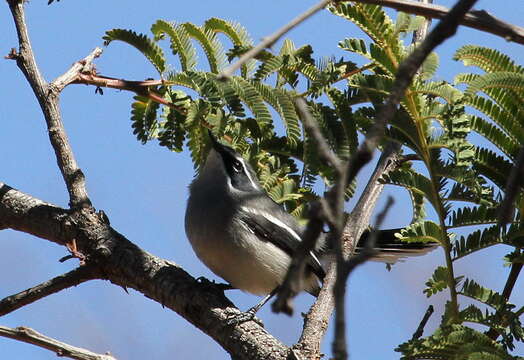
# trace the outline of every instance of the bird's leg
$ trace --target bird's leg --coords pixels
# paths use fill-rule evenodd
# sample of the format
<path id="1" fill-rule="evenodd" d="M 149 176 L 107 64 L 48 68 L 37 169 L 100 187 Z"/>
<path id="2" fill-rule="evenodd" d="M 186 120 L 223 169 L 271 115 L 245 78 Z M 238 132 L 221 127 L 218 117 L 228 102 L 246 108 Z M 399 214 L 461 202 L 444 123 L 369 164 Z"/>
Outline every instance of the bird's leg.
<path id="1" fill-rule="evenodd" d="M 279 291 L 279 286 L 273 290 L 267 295 L 258 303 L 254 306 L 245 312 L 232 316 L 225 322 L 229 325 L 236 325 L 247 321 L 254 320 L 256 313 Z M 264 325 L 260 322 L 256 321 L 262 326 Z"/>

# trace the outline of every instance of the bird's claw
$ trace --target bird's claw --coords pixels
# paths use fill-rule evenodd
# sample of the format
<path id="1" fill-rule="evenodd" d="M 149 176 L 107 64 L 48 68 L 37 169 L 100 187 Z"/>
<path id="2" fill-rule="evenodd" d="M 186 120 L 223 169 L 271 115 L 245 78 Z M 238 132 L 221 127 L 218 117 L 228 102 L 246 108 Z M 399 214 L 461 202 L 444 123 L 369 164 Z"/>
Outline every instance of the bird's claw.
<path id="1" fill-rule="evenodd" d="M 229 316 L 226 320 L 226 324 L 229 326 L 235 326 L 245 322 L 252 321 L 256 322 L 256 323 L 262 327 L 264 327 L 262 320 L 261 320 L 255 316 L 255 312 L 249 311 L 246 312 L 238 313 Z"/>

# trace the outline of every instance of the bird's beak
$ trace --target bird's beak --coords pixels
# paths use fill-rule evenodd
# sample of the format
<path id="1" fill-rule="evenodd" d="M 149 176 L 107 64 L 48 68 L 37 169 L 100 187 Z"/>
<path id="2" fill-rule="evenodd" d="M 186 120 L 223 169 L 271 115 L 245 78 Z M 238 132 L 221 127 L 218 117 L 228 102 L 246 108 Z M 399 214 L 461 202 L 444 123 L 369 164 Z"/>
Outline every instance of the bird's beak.
<path id="1" fill-rule="evenodd" d="M 221 144 L 209 129 L 208 130 L 208 134 L 210 138 L 213 149 L 219 153 L 223 153 L 225 150 L 225 146 Z"/>
<path id="2" fill-rule="evenodd" d="M 214 149 L 218 151 L 218 147 L 219 149 L 221 146 L 216 138 L 211 131 L 211 130 L 208 129 L 208 134 L 211 141 L 211 143 Z"/>

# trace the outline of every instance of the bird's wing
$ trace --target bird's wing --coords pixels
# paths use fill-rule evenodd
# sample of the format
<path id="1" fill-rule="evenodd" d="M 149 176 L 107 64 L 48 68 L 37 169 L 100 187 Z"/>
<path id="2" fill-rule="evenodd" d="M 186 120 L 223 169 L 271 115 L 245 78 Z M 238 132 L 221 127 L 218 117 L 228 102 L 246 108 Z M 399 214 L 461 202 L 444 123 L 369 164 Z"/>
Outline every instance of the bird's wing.
<path id="1" fill-rule="evenodd" d="M 266 212 L 254 211 L 248 208 L 242 208 L 241 219 L 252 232 L 261 240 L 270 242 L 285 252 L 292 258 L 298 246 L 302 240 L 299 232 L 287 225 L 278 218 Z M 325 272 L 316 255 L 311 251 L 308 258 L 308 264 L 317 277 L 322 280 L 325 276 Z"/>

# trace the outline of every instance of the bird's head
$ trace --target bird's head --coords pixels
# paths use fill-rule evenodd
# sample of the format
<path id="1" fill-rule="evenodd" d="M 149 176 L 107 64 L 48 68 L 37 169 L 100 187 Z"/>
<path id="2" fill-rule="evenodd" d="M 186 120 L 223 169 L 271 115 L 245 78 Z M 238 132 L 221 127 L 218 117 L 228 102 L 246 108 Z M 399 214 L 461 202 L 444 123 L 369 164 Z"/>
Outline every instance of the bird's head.
<path id="1" fill-rule="evenodd" d="M 209 131 L 212 147 L 205 164 L 200 175 L 211 176 L 215 177 L 215 181 L 219 181 L 224 177 L 229 190 L 233 192 L 258 192 L 262 190 L 254 171 L 247 161 L 231 147 L 223 144 L 216 139 L 213 134 Z"/>

